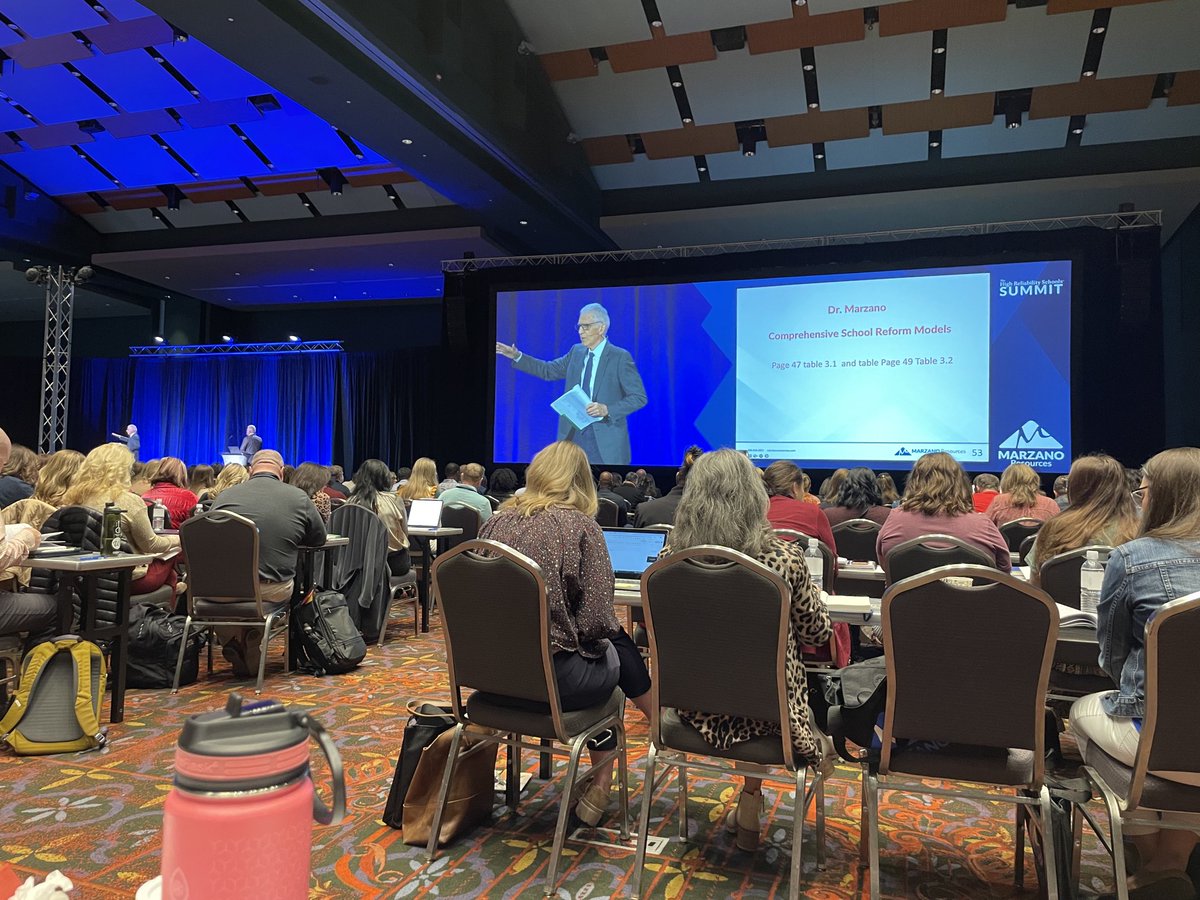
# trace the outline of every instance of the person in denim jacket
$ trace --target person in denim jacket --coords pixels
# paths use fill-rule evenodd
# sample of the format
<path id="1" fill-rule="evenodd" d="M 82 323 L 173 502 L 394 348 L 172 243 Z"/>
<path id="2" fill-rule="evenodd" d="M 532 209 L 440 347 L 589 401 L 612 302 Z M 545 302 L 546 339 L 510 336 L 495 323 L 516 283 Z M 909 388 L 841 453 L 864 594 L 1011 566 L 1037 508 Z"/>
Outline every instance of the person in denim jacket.
<path id="1" fill-rule="evenodd" d="M 1098 609 L 1098 633 L 1101 667 L 1114 679 L 1120 690 L 1092 694 L 1074 703 L 1069 723 L 1082 749 L 1090 742 L 1126 766 L 1134 766 L 1145 703 L 1145 629 L 1161 605 L 1200 590 L 1200 448 L 1178 448 L 1159 453 L 1146 464 L 1140 488 L 1134 493 L 1144 509 L 1137 538 L 1116 548 L 1109 558 Z M 1129 897 L 1194 898 L 1196 891 L 1185 870 L 1198 836 L 1190 831 L 1125 827 L 1139 852 L 1142 867 L 1129 878 Z M 1179 779 L 1183 783 L 1200 785 L 1200 780 Z"/>

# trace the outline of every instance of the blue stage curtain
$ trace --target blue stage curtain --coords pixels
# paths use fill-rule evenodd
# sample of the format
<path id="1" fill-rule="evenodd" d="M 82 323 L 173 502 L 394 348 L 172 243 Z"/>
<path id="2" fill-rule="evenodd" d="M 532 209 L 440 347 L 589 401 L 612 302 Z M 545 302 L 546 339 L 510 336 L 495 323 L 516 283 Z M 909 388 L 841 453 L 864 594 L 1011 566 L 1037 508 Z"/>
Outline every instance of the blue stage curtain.
<path id="1" fill-rule="evenodd" d="M 247 425 L 254 424 L 266 448 L 278 450 L 290 465 L 306 461 L 329 464 L 332 460 L 337 378 L 340 353 L 294 353 L 216 356 L 144 357 L 133 359 L 133 396 L 131 421 L 137 424 L 142 438 L 141 455 L 142 460 L 170 455 L 181 458 L 190 464 L 219 460 L 227 445 L 239 445 Z"/>
<path id="2" fill-rule="evenodd" d="M 72 380 L 69 407 L 69 446 L 84 452 L 111 439 L 111 433 L 124 433 L 129 422 L 133 385 L 133 360 L 126 358 L 82 358 L 72 361 Z"/>

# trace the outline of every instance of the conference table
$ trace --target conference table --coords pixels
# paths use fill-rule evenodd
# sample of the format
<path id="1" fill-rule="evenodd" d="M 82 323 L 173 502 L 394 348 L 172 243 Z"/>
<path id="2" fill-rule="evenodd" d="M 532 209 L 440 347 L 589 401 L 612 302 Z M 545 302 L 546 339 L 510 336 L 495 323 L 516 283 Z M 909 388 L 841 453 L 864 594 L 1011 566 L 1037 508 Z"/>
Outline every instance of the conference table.
<path id="1" fill-rule="evenodd" d="M 78 636 L 94 642 L 109 640 L 111 698 L 109 721 L 115 724 L 123 721 L 129 642 L 129 615 L 132 573 L 135 568 L 149 564 L 158 557 L 152 554 L 119 553 L 110 557 L 83 551 L 68 554 L 40 555 L 36 551 L 21 563 L 30 568 L 60 573 L 57 595 L 58 605 L 58 632 L 63 635 L 75 633 L 73 626 L 73 597 L 77 593 L 80 599 Z M 96 625 L 97 579 L 106 574 L 117 574 L 117 588 L 116 621 L 110 625 Z"/>
<path id="2" fill-rule="evenodd" d="M 433 554 L 432 542 L 439 538 L 462 536 L 463 528 L 442 526 L 434 527 L 424 527 L 408 526 L 406 530 L 409 537 L 417 540 L 421 547 L 421 569 L 418 581 L 418 596 L 421 609 L 421 621 L 420 628 L 423 633 L 429 633 L 431 569 Z"/>

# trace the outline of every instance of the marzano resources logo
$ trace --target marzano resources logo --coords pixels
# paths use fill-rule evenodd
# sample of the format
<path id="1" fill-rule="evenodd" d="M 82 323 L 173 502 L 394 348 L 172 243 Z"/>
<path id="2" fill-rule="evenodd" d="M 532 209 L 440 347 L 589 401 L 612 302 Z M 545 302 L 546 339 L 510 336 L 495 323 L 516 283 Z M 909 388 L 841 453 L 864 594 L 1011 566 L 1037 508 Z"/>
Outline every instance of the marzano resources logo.
<path id="1" fill-rule="evenodd" d="M 1060 278 L 1054 279 L 1039 279 L 1016 281 L 1001 279 L 999 285 L 999 296 L 1061 295 L 1066 282 Z"/>
<path id="2" fill-rule="evenodd" d="M 998 459 L 1024 463 L 1036 468 L 1048 468 L 1054 463 L 1065 460 L 1062 444 L 1034 420 L 1029 420 L 999 444 Z"/>

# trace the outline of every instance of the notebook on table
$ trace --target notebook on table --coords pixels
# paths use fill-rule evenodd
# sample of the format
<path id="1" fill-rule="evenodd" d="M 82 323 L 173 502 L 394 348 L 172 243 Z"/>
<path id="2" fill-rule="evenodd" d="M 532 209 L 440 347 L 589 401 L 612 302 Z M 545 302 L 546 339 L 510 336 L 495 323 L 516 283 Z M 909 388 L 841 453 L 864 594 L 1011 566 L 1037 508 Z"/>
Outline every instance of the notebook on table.
<path id="1" fill-rule="evenodd" d="M 665 544 L 668 532 L 633 529 L 603 528 L 604 535 L 613 570 L 617 590 L 638 590 L 641 576 L 647 567 L 656 560 Z"/>
<path id="2" fill-rule="evenodd" d="M 407 525 L 411 528 L 439 528 L 443 506 L 443 500 L 429 498 L 427 499 L 414 499 L 411 503 L 407 518 Z"/>

